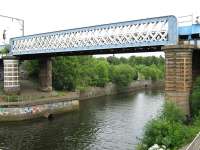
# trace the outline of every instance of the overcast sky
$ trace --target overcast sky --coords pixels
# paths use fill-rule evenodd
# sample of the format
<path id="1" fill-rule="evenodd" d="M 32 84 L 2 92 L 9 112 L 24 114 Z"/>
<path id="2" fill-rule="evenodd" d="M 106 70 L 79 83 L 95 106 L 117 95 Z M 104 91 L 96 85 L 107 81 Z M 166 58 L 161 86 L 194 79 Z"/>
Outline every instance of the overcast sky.
<path id="1" fill-rule="evenodd" d="M 20 18 L 25 20 L 25 34 L 31 34 L 50 31 L 67 29 L 72 28 L 101 24 L 122 21 L 133 20 L 143 18 L 170 15 L 180 16 L 192 14 L 196 15 L 200 15 L 200 0 L 136 0 L 0 0 L 0 14 Z"/>

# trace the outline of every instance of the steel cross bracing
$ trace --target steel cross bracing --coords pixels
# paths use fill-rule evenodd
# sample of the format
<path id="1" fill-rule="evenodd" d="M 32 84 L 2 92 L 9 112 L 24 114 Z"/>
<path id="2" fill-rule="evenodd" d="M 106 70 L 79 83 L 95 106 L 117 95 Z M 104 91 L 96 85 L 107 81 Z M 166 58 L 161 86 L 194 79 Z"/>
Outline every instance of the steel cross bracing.
<path id="1" fill-rule="evenodd" d="M 91 50 L 123 48 L 134 47 L 156 46 L 161 45 L 171 45 L 176 44 L 177 40 L 177 22 L 176 17 L 172 16 L 161 17 L 153 18 L 131 21 L 115 23 L 103 25 L 87 27 L 75 29 L 60 31 L 39 34 L 14 38 L 10 39 L 11 49 L 11 55 L 19 55 L 47 53 L 51 53 L 83 51 Z"/>

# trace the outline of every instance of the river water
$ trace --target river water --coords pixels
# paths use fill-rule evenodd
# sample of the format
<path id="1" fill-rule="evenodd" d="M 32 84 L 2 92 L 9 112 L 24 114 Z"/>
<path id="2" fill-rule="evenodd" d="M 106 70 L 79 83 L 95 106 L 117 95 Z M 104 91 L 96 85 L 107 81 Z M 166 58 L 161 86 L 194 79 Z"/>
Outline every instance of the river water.
<path id="1" fill-rule="evenodd" d="M 158 114 L 162 107 L 164 100 L 163 92 L 158 90 L 155 91 L 150 90 L 146 91 L 140 91 L 136 93 L 103 97 L 90 100 L 85 100 L 80 102 L 80 110 L 76 112 L 68 113 L 58 116 L 54 120 L 50 121 L 43 119 L 38 119 L 30 121 L 11 123 L 0 123 L 0 149 L 3 150 L 134 150 L 139 138 L 141 138 L 144 130 L 144 126 L 147 122 Z"/>

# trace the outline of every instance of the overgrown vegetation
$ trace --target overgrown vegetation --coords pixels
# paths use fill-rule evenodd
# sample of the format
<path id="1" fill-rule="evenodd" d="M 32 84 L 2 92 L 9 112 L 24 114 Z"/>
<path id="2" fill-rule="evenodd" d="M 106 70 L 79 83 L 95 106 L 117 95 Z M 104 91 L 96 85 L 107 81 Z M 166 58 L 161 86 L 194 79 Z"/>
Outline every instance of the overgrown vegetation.
<path id="1" fill-rule="evenodd" d="M 191 104 L 192 118 L 191 122 L 188 125 L 188 123 L 182 112 L 178 109 L 174 103 L 170 102 L 166 102 L 160 116 L 155 119 L 152 120 L 146 125 L 144 135 L 137 147 L 138 150 L 149 150 L 147 149 L 155 144 L 161 145 L 165 145 L 168 149 L 173 150 L 177 150 L 177 149 L 191 141 L 200 130 L 200 117 L 199 113 L 200 109 L 200 77 L 198 77 L 194 85 L 192 94 L 190 100 Z"/>
<path id="2" fill-rule="evenodd" d="M 190 100 L 192 111 L 191 109 L 192 116 L 194 116 L 198 114 L 199 114 L 200 108 L 200 77 L 197 77 L 196 82 L 194 84 L 193 88 L 192 92 L 193 91 L 191 95 Z"/>
<path id="3" fill-rule="evenodd" d="M 127 64 L 120 64 L 118 65 L 112 66 L 111 71 L 110 77 L 112 82 L 120 86 L 127 86 L 131 81 L 136 80 L 137 80 L 137 72 L 134 68 Z"/>
<path id="4" fill-rule="evenodd" d="M 90 86 L 94 86 L 103 87 L 109 82 L 113 82 L 119 86 L 125 86 L 129 85 L 132 81 L 140 79 L 141 80 L 145 79 L 156 80 L 162 80 L 164 75 L 164 57 L 137 57 L 133 56 L 129 58 L 122 58 L 124 57 L 119 58 L 115 57 L 101 58 L 97 58 L 90 56 L 74 56 L 72 57 L 55 57 L 53 60 L 53 87 L 57 90 L 67 90 L 84 89 Z M 39 64 L 37 60 L 32 61 L 27 61 L 25 65 L 28 71 L 30 76 L 37 79 L 38 75 L 39 68 Z"/>
<path id="5" fill-rule="evenodd" d="M 7 54 L 9 51 L 9 45 L 6 45 L 6 46 L 0 49 L 0 54 Z"/>

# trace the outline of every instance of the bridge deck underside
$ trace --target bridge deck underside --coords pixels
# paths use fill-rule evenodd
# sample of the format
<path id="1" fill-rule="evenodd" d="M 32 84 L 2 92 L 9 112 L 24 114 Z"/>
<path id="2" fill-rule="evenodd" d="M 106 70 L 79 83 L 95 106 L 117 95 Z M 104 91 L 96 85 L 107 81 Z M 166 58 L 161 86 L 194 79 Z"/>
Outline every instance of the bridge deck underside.
<path id="1" fill-rule="evenodd" d="M 18 58 L 24 60 L 27 59 L 37 59 L 41 57 L 45 57 L 60 56 L 72 56 L 77 55 L 75 56 L 82 55 L 91 55 L 106 54 L 110 54 L 127 53 L 134 53 L 151 52 L 157 52 L 162 51 L 161 48 L 161 46 L 153 46 L 149 47 L 141 47 L 133 48 L 135 47 L 129 48 L 122 48 L 110 49 L 106 49 L 90 50 L 84 50 L 63 52 L 55 53 L 49 53 L 33 54 L 35 55 L 29 54 L 17 56 L 15 57 L 20 57 Z"/>

